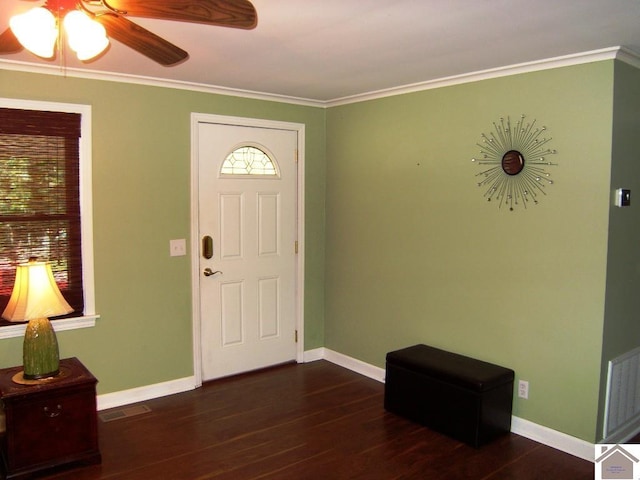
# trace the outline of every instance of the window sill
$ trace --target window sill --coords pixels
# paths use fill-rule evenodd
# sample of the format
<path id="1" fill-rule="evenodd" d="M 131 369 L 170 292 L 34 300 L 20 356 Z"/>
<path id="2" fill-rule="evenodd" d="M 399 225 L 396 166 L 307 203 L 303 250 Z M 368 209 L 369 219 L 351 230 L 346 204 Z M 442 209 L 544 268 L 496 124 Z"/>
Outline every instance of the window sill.
<path id="1" fill-rule="evenodd" d="M 94 327 L 97 319 L 101 316 L 97 314 L 66 319 L 62 319 L 51 322 L 56 332 L 60 331 Z M 19 337 L 25 336 L 24 335 L 27 323 L 11 326 L 3 326 L 0 330 L 0 339 Z"/>

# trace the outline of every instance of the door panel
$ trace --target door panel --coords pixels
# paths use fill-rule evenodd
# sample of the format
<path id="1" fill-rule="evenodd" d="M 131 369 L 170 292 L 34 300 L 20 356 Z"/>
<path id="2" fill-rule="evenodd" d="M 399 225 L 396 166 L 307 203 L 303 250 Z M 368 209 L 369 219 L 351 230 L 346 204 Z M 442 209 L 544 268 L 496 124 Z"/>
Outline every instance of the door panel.
<path id="1" fill-rule="evenodd" d="M 242 232 L 243 219 L 242 196 L 241 194 L 220 194 L 220 248 L 222 259 L 228 260 L 241 257 L 242 247 L 241 242 L 243 237 Z"/>

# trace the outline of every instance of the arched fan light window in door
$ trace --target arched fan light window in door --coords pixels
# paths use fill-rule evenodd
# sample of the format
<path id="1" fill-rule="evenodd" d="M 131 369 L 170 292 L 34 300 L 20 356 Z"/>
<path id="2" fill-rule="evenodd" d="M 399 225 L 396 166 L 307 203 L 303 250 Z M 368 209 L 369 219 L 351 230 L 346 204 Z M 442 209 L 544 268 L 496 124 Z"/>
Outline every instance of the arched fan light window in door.
<path id="1" fill-rule="evenodd" d="M 0 54 L 16 53 L 25 48 L 43 58 L 55 58 L 56 50 L 61 51 L 63 36 L 67 39 L 71 49 L 75 51 L 80 60 L 90 60 L 105 51 L 111 38 L 124 44 L 162 65 L 168 66 L 177 64 L 189 58 L 187 52 L 131 21 L 127 16 L 197 23 L 245 29 L 253 29 L 257 24 L 257 16 L 254 6 L 247 0 L 45 0 L 43 5 L 13 16 L 10 20 L 10 27 L 0 35 Z"/>
<path id="2" fill-rule="evenodd" d="M 267 153 L 263 149 L 250 145 L 244 145 L 234 149 L 232 152 L 227 155 L 222 165 L 220 172 L 222 176 L 234 175 L 243 176 L 256 176 L 279 177 L 279 170 L 277 164 L 272 158 L 272 156 Z"/>

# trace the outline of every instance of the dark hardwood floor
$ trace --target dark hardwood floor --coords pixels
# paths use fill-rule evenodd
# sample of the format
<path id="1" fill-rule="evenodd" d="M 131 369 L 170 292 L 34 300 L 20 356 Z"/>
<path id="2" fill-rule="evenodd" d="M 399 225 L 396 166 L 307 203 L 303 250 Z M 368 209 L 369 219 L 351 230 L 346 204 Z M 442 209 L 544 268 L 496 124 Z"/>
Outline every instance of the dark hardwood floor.
<path id="1" fill-rule="evenodd" d="M 519 479 L 594 479 L 594 464 L 511 433 L 479 449 L 470 447 L 385 411 L 383 407 L 384 385 L 325 361 L 318 361 L 309 364 L 290 365 L 212 382 L 194 391 L 144 402 L 151 412 L 104 423 L 99 420 L 100 445 L 103 458 L 101 465 L 67 469 L 42 478 L 50 479 L 89 480 L 100 479 L 129 480 L 170 479 L 175 480 L 316 479 L 320 480 L 351 479 Z"/>

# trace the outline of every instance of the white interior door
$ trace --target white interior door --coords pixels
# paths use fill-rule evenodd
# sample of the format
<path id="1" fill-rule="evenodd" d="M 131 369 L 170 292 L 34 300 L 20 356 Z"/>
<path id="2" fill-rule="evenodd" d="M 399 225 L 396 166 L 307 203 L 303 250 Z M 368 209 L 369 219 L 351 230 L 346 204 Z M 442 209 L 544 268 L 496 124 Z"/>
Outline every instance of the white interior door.
<path id="1" fill-rule="evenodd" d="M 197 128 L 199 263 L 199 301 L 202 380 L 209 380 L 252 370 L 296 359 L 296 240 L 297 132 L 292 130 L 199 122 Z"/>

